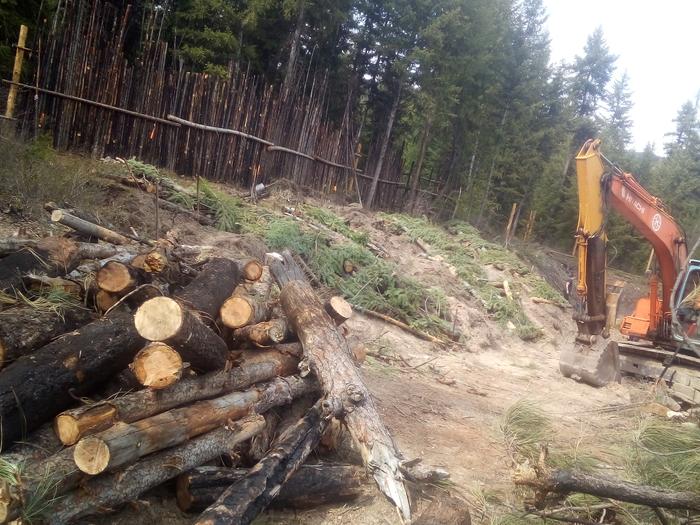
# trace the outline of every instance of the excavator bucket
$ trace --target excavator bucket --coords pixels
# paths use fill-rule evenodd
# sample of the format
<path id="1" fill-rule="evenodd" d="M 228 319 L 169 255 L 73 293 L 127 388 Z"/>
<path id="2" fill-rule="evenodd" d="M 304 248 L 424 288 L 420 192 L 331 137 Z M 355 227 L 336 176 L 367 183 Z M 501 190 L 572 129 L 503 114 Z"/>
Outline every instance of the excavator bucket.
<path id="1" fill-rule="evenodd" d="M 591 344 L 576 342 L 571 346 L 563 348 L 560 355 L 560 370 L 563 375 L 596 387 L 601 387 L 613 382 L 621 382 L 620 363 L 617 342 L 608 339 L 596 338 L 595 342 Z"/>

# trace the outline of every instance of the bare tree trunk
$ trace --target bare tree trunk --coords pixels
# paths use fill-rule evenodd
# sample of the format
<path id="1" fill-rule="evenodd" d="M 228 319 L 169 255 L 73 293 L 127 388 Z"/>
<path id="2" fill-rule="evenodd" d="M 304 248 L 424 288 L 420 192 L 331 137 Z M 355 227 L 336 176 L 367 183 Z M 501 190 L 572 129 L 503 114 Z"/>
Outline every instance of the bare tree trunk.
<path id="1" fill-rule="evenodd" d="M 377 188 L 387 151 L 396 114 L 400 102 L 402 87 L 402 83 L 399 81 L 399 87 L 392 106 L 380 149 L 379 157 L 376 164 L 371 185 L 370 190 L 365 203 L 367 208 L 371 208 L 374 200 Z"/>
<path id="2" fill-rule="evenodd" d="M 422 168 L 427 148 L 430 138 L 431 130 L 433 122 L 434 112 L 429 110 L 422 135 L 419 150 L 419 154 L 414 168 L 415 172 L 412 178 L 411 197 L 411 202 L 410 211 L 413 212 L 417 203 L 417 191 L 420 181 Z"/>
<path id="3" fill-rule="evenodd" d="M 290 52 L 287 64 L 283 86 L 283 96 L 285 99 L 288 95 L 294 75 L 294 71 L 296 64 L 300 42 L 301 34 L 305 21 L 305 11 L 306 5 L 305 0 L 297 0 L 297 20 L 295 30 L 293 34 L 290 46 Z"/>

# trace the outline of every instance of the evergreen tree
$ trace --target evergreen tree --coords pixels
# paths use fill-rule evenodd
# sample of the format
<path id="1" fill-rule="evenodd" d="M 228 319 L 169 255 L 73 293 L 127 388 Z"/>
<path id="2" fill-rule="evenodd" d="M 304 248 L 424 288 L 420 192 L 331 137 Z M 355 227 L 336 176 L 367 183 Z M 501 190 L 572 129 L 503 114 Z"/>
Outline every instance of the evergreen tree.
<path id="1" fill-rule="evenodd" d="M 576 57 L 573 66 L 572 92 L 577 114 L 583 117 L 593 117 L 599 106 L 599 102 L 605 98 L 606 89 L 614 71 L 617 57 L 612 54 L 604 38 L 602 28 L 598 27 L 588 38 L 584 50 L 584 55 Z"/>
<path id="2" fill-rule="evenodd" d="M 617 155 L 622 155 L 628 147 L 632 137 L 631 131 L 632 125 L 632 121 L 629 114 L 632 108 L 631 93 L 629 89 L 629 79 L 625 72 L 621 77 L 614 82 L 611 90 L 607 97 L 607 109 L 603 126 L 603 137 L 606 150 L 613 152 Z"/>

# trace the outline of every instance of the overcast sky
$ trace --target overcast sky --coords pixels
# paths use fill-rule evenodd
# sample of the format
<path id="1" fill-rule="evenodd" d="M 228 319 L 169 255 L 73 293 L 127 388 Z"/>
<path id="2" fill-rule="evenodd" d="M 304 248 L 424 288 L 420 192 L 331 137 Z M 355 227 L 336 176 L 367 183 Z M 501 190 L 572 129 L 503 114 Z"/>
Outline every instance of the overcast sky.
<path id="1" fill-rule="evenodd" d="M 664 134 L 674 129 L 673 119 L 682 104 L 689 99 L 694 100 L 700 89 L 700 0 L 665 0 L 661 2 L 646 0 L 543 0 L 549 15 L 547 23 L 550 35 L 553 61 L 571 61 L 575 55 L 582 54 L 587 37 L 598 26 L 602 26 L 606 40 L 612 52 L 618 56 L 616 76 L 627 70 L 634 106 L 631 116 L 633 120 L 633 147 L 641 151 L 649 141 L 655 143 L 656 151 L 661 153 L 665 141 Z"/>

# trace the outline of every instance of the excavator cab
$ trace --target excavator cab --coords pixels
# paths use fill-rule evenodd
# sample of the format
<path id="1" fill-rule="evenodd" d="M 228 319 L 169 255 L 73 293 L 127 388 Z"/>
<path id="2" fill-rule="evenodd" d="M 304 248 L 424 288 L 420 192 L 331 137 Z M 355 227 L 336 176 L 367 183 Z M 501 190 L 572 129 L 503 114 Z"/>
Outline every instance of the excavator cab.
<path id="1" fill-rule="evenodd" d="M 700 350 L 700 262 L 699 260 L 692 260 L 689 265 L 684 281 L 679 287 L 675 298 L 676 306 L 676 314 L 679 325 L 677 328 L 682 333 L 674 333 L 674 338 L 678 340 L 688 340 Z"/>

